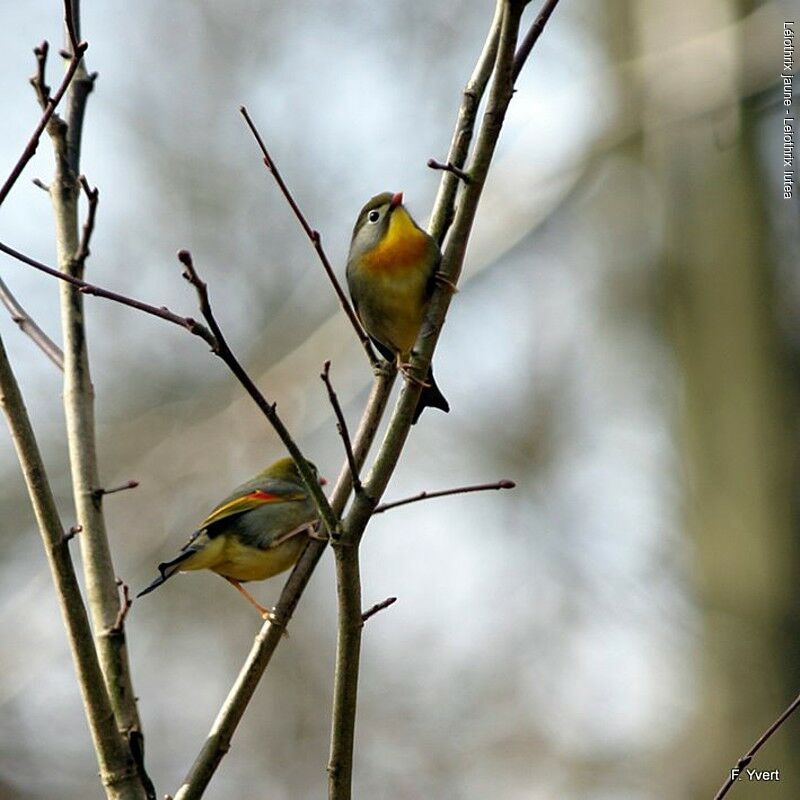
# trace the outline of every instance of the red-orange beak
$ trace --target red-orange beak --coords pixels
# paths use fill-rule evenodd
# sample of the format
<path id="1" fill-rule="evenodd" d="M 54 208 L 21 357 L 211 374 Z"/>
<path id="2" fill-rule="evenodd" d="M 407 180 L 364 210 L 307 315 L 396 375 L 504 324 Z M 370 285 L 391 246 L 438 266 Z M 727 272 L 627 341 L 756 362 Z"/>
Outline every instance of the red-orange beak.
<path id="1" fill-rule="evenodd" d="M 391 200 L 390 207 L 392 210 L 402 205 L 403 199 L 403 192 L 398 192 L 393 195 Z"/>
<path id="2" fill-rule="evenodd" d="M 323 487 L 329 482 L 323 477 L 319 477 L 319 484 L 322 488 Z"/>

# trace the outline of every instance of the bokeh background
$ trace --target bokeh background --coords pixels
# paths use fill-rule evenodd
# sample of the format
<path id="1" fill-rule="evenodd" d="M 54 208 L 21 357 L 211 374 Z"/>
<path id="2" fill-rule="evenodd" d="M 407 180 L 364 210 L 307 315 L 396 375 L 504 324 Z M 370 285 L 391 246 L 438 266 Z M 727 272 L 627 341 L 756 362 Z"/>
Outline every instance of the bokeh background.
<path id="1" fill-rule="evenodd" d="M 800 218 L 797 200 L 782 199 L 781 86 L 783 21 L 800 17 L 800 3 L 721 0 L 563 0 L 520 79 L 483 200 L 463 279 L 436 354 L 437 377 L 453 408 L 448 416 L 429 410 L 414 430 L 386 498 L 508 476 L 518 489 L 418 504 L 374 519 L 362 548 L 365 605 L 395 594 L 400 600 L 366 627 L 357 732 L 357 798 L 668 800 L 711 797 L 731 765 L 800 689 L 798 597 L 798 354 L 800 350 Z M 88 68 L 100 72 L 84 131 L 83 171 L 102 193 L 88 279 L 186 314 L 196 311 L 173 254 L 191 248 L 230 340 L 324 474 L 335 478 L 343 455 L 318 372 L 326 358 L 352 425 L 364 405 L 371 374 L 311 250 L 268 175 L 236 109 L 247 103 L 286 178 L 342 273 L 351 227 L 362 202 L 379 190 L 403 190 L 413 214 L 426 218 L 440 177 L 425 166 L 428 157 L 445 158 L 459 99 L 491 18 L 490 2 L 299 2 L 107 0 L 81 3 Z M 116 570 L 134 589 L 144 586 L 220 496 L 282 452 L 274 434 L 205 345 L 173 327 L 97 299 L 86 298 L 103 476 L 107 486 L 135 478 L 142 486 L 105 500 Z M 0 433 L 0 796 L 25 800 L 102 797 L 62 623 L 9 437 Z M 181 576 L 134 605 L 126 627 L 150 770 L 160 794 L 174 792 L 196 754 L 260 623 L 236 594 L 212 574 Z M 280 800 L 324 796 L 335 638 L 334 570 L 327 554 L 206 796 Z M 0 6 L 0 173 L 12 166 L 40 114 L 29 86 L 35 43 L 60 43 L 60 2 L 33 0 Z M 73 521 L 58 373 L 2 313 L 0 329 L 25 393 L 66 524 Z M 0 214 L 0 238 L 36 258 L 56 261 L 50 200 L 30 182 L 53 174 L 49 143 L 45 140 Z M 800 791 L 800 719 L 795 719 L 762 751 L 756 766 L 781 770 L 780 784 L 738 784 L 735 798 L 796 797 Z M 51 336 L 59 336 L 57 288 L 52 280 L 4 259 L 1 276 Z M 254 588 L 265 604 L 277 600 L 280 578 Z M 49 82 L 59 82 L 54 46 Z"/>

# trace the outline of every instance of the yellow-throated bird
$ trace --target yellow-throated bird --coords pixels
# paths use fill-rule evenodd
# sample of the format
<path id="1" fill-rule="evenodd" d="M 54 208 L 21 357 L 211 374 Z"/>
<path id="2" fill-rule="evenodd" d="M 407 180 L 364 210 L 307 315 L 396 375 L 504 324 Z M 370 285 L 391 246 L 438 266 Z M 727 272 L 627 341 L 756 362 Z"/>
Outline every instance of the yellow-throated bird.
<path id="1" fill-rule="evenodd" d="M 296 562 L 318 519 L 316 507 L 305 487 L 292 458 L 282 458 L 238 487 L 215 508 L 192 535 L 176 558 L 158 565 L 160 576 L 138 594 L 139 598 L 160 586 L 177 572 L 208 569 L 224 577 L 266 618 L 270 618 L 270 612 L 262 606 L 241 586 L 242 582 L 266 579 L 286 570 Z"/>
<path id="2" fill-rule="evenodd" d="M 408 360 L 424 320 L 426 309 L 437 278 L 441 254 L 436 242 L 418 226 L 403 205 L 403 194 L 386 192 L 374 196 L 361 210 L 353 231 L 346 271 L 347 282 L 356 312 L 366 331 L 384 358 L 397 362 L 399 368 L 412 380 L 422 383 L 423 388 L 412 422 L 416 423 L 424 408 L 430 406 L 449 412 L 449 404 L 436 384 L 431 369 L 423 382 L 408 373 Z"/>

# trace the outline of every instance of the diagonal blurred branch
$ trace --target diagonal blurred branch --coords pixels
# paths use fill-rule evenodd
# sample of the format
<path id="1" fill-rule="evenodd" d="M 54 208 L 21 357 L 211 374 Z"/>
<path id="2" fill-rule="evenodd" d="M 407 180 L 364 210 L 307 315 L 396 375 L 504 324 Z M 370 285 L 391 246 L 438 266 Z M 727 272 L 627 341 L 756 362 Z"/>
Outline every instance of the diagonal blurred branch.
<path id="1" fill-rule="evenodd" d="M 58 369 L 63 370 L 63 353 L 56 343 L 51 340 L 19 303 L 4 282 L 0 278 L 0 301 L 8 310 L 12 319 L 19 327 L 22 332 L 29 336 L 32 340 L 53 363 Z"/>

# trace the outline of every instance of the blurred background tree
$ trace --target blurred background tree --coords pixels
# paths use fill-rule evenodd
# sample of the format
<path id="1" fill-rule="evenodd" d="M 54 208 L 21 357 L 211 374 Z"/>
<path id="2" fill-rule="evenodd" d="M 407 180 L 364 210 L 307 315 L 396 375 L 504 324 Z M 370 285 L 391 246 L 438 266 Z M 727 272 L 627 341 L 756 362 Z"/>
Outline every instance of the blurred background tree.
<path id="1" fill-rule="evenodd" d="M 796 650 L 797 428 L 800 222 L 797 201 L 781 199 L 780 86 L 783 20 L 798 18 L 798 3 L 703 0 L 681 7 L 663 0 L 562 3 L 518 84 L 457 297 L 437 353 L 437 377 L 454 409 L 448 417 L 426 414 L 415 430 L 386 498 L 508 475 L 519 489 L 414 506 L 377 518 L 363 548 L 365 603 L 396 594 L 400 602 L 369 623 L 364 644 L 355 783 L 361 797 L 661 799 L 711 797 L 732 764 L 800 688 Z M 233 344 L 277 401 L 304 448 L 331 478 L 342 457 L 318 373 L 323 359 L 333 359 L 337 388 L 353 420 L 363 404 L 370 375 L 307 244 L 267 176 L 236 110 L 243 101 L 257 115 L 275 157 L 342 270 L 354 216 L 368 195 L 402 189 L 413 212 L 424 217 L 439 181 L 424 162 L 444 156 L 461 87 L 486 29 L 486 4 L 465 0 L 442 6 L 315 2 L 282 4 L 142 1 L 83 4 L 83 30 L 99 78 L 85 128 L 83 169 L 102 194 L 89 279 L 188 313 L 195 310 L 174 262 L 175 249 L 192 247 Z M 280 454 L 277 442 L 225 371 L 184 333 L 91 298 L 87 302 L 104 480 L 110 484 L 136 477 L 141 488 L 108 498 L 106 508 L 117 570 L 139 588 L 220 494 Z M 49 579 L 10 443 L 0 449 L 4 514 L 0 542 L 0 795 L 17 798 L 98 798 L 90 743 Z M 256 622 L 234 593 L 211 575 L 194 574 L 135 604 L 128 622 L 128 638 L 152 776 L 161 791 L 179 784 L 249 646 Z M 324 784 L 335 626 L 331 563 L 326 557 L 207 797 L 318 798 Z M 0 163 L 12 164 L 39 113 L 28 84 L 34 43 L 61 40 L 53 4 L 34 0 L 0 10 L 0 93 L 9 111 L 0 130 Z M 5 317 L 0 318 L 67 521 L 71 516 L 58 373 Z M 54 248 L 48 198 L 24 181 L 2 207 L 2 235 L 21 250 L 52 263 Z M 53 282 L 6 261 L 2 276 L 51 336 L 58 332 L 58 292 Z M 797 719 L 760 754 L 758 765 L 782 771 L 781 796 L 792 796 L 799 784 Z M 41 147 L 25 178 L 52 174 L 48 147 Z M 740 783 L 735 797 L 763 797 L 764 785 Z M 275 602 L 277 581 L 256 588 L 262 602 Z"/>

